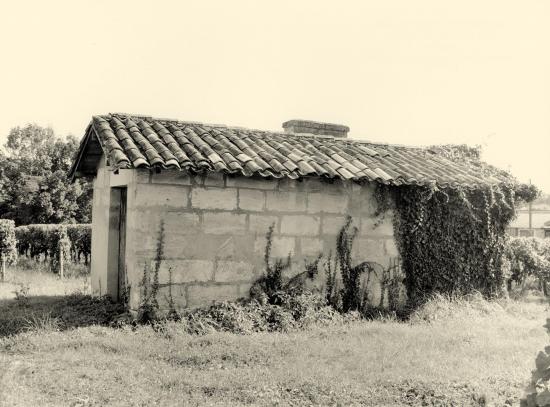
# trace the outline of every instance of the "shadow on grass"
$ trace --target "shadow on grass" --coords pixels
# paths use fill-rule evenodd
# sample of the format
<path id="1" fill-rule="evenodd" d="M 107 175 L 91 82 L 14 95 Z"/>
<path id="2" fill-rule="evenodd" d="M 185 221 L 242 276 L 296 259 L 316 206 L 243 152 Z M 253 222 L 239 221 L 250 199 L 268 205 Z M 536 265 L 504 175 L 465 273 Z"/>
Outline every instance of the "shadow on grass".
<path id="1" fill-rule="evenodd" d="M 36 296 L 19 299 L 0 299 L 0 338 L 26 331 L 44 328 L 51 328 L 62 330 L 93 325 L 111 325 L 124 311 L 123 305 L 113 302 L 109 297 L 92 297 L 88 295 L 75 294 L 66 296 Z"/>

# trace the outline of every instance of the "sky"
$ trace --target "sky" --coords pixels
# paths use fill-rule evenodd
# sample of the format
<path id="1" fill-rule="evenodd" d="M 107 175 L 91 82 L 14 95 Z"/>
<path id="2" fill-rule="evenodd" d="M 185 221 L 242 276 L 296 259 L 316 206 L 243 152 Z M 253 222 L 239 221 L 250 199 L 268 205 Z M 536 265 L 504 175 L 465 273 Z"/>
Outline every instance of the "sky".
<path id="1" fill-rule="evenodd" d="M 424 145 L 456 143 L 483 146 L 483 158 L 550 193 L 550 0 L 479 0 L 447 1 L 443 0 L 327 1 L 320 0 L 232 1 L 104 1 L 23 1 L 0 3 L 0 144 L 4 142 L 10 128 L 31 122 L 53 127 L 58 135 L 73 134 L 80 138 L 92 115 L 121 112 L 279 131 L 284 121 L 296 118 L 345 124 L 351 128 L 350 138 L 397 144 Z"/>

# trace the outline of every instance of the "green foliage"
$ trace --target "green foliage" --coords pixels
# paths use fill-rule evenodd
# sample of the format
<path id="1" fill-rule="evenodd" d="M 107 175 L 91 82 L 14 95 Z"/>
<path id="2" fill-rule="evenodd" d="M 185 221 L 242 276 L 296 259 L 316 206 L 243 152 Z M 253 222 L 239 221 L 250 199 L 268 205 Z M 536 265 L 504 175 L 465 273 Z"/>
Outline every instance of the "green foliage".
<path id="1" fill-rule="evenodd" d="M 178 321 L 180 320 L 180 316 L 177 310 L 176 309 L 172 291 L 172 268 L 170 267 L 168 271 L 169 273 L 169 283 L 168 290 L 169 288 L 168 301 L 168 306 L 169 310 L 168 312 L 167 319 L 173 321 Z"/>
<path id="2" fill-rule="evenodd" d="M 137 319 L 139 323 L 152 323 L 159 319 L 159 306 L 157 297 L 159 286 L 159 274 L 161 265 L 164 258 L 165 233 L 164 230 L 164 220 L 161 220 L 159 227 L 159 231 L 154 262 L 152 281 L 148 266 L 144 265 L 142 280 L 140 284 L 141 288 L 141 293 Z M 176 309 L 173 306 L 173 299 L 171 299 L 171 311 Z M 171 318 L 176 319 L 177 313 L 174 312 Z M 172 284 L 170 271 L 169 287 Z M 171 291 L 170 292 L 170 298 L 172 298 Z"/>
<path id="3" fill-rule="evenodd" d="M 320 291 L 308 282 L 313 282 L 319 273 L 319 265 L 323 256 L 320 252 L 317 257 L 312 260 L 304 259 L 304 271 L 297 274 L 286 281 L 283 286 L 281 295 L 289 294 L 287 295 L 297 296 L 309 291 Z"/>
<path id="4" fill-rule="evenodd" d="M 278 259 L 272 264 L 271 260 L 272 240 L 273 238 L 274 224 L 271 224 L 266 235 L 266 244 L 264 254 L 265 273 L 252 287 L 250 293 L 252 297 L 257 299 L 262 302 L 266 301 L 271 304 L 276 304 L 280 302 L 280 295 L 284 290 L 283 271 L 291 267 L 291 257 L 290 252 L 286 260 Z"/>
<path id="5" fill-rule="evenodd" d="M 482 152 L 482 148 L 479 144 L 473 147 L 465 144 L 458 145 L 454 144 L 447 144 L 445 145 L 434 145 L 429 147 L 430 151 L 435 153 L 439 156 L 441 156 L 458 163 L 462 165 L 466 165 L 474 169 L 483 177 L 495 176 L 499 178 L 503 178 L 507 180 L 511 183 L 517 182 L 513 176 L 508 172 L 493 166 L 481 160 Z"/>
<path id="6" fill-rule="evenodd" d="M 528 276 L 533 276 L 545 282 L 550 281 L 550 241 L 532 237 L 514 237 L 508 239 L 505 250 L 505 256 L 509 269 L 507 277 L 519 284 L 523 284 Z"/>
<path id="7" fill-rule="evenodd" d="M 386 301 L 386 294 L 387 292 L 388 311 L 393 312 L 403 311 L 399 302 L 401 294 L 401 285 L 403 278 L 400 260 L 398 259 L 391 259 L 389 267 L 384 268 L 380 267 L 378 271 L 380 273 L 381 293 L 379 308 L 383 308 Z M 362 306 L 363 311 L 367 309 L 366 304 Z M 366 290 L 364 290 L 365 294 Z"/>
<path id="8" fill-rule="evenodd" d="M 517 184 L 514 189 L 516 199 L 519 203 L 519 201 L 528 202 L 526 203 L 532 202 L 536 200 L 542 196 L 542 191 L 534 185 L 530 184 Z"/>
<path id="9" fill-rule="evenodd" d="M 254 299 L 235 302 L 223 302 L 217 303 L 207 308 L 201 308 L 184 311 L 178 324 L 185 332 L 193 334 L 205 334 L 217 331 L 222 331 L 240 334 L 250 334 L 256 332 L 284 332 L 303 329 L 317 325 L 323 325 L 340 324 L 359 319 L 357 314 L 342 315 L 326 304 L 323 297 L 316 294 L 304 293 L 297 295 L 282 295 L 280 305 L 262 303 Z"/>
<path id="10" fill-rule="evenodd" d="M 360 305 L 360 275 L 362 270 L 351 265 L 352 248 L 353 242 L 358 232 L 357 226 L 351 227 L 352 221 L 351 216 L 348 216 L 344 225 L 341 229 L 337 237 L 336 248 L 337 264 L 339 265 L 343 283 L 342 296 L 342 307 L 344 311 L 353 310 L 357 310 Z"/>
<path id="11" fill-rule="evenodd" d="M 15 232 L 15 224 L 13 220 L 5 219 L 0 219 L 0 258 L 8 264 L 14 264 L 17 259 L 17 253 L 16 246 L 17 242 Z"/>
<path id="12" fill-rule="evenodd" d="M 465 160 L 471 161 L 478 165 L 481 159 L 482 149 L 481 145 L 471 146 L 464 144 L 457 145 L 455 144 L 447 144 L 445 145 L 434 145 L 429 147 L 430 150 L 435 152 L 439 155 L 456 162 L 458 161 Z"/>
<path id="13" fill-rule="evenodd" d="M 363 273 L 370 273 L 375 272 L 376 263 L 366 261 L 356 265 L 352 265 L 352 252 L 353 240 L 356 238 L 358 231 L 354 225 L 352 228 L 352 216 L 347 216 L 345 223 L 338 235 L 336 245 L 336 263 L 339 267 L 341 274 L 343 286 L 341 290 L 342 311 L 345 312 L 361 310 L 365 302 L 361 297 L 366 290 L 361 290 L 360 280 Z M 331 275 L 331 281 L 327 282 L 327 286 L 333 286 L 335 277 Z"/>
<path id="14" fill-rule="evenodd" d="M 321 252 L 312 262 L 305 260 L 305 265 L 304 263 L 306 276 L 310 279 L 314 279 L 319 273 L 319 265 L 322 259 L 323 255 Z"/>
<path id="15" fill-rule="evenodd" d="M 541 191 L 534 185 L 521 183 L 507 171 L 495 167 L 481 160 L 482 152 L 482 147 L 479 145 L 472 147 L 465 144 L 460 145 L 450 144 L 445 145 L 435 145 L 429 147 L 430 151 L 434 152 L 438 155 L 463 165 L 467 165 L 475 170 L 483 177 L 496 177 L 500 179 L 504 179 L 512 188 L 514 192 L 514 196 L 516 203 L 521 202 L 531 202 L 541 196 Z"/>
<path id="16" fill-rule="evenodd" d="M 30 221 L 38 223 L 56 223 L 82 221 L 89 221 L 89 216 L 81 212 L 87 208 L 81 208 L 82 202 L 84 197 L 91 204 L 91 188 L 86 189 L 82 183 L 71 184 L 67 179 L 66 171 L 58 170 L 41 177 L 38 183 L 38 190 L 33 192 L 27 205 L 31 212 Z"/>
<path id="17" fill-rule="evenodd" d="M 69 239 L 71 243 L 71 257 L 75 263 L 83 260 L 86 264 L 89 262 L 91 254 L 91 237 L 92 233 L 91 224 L 67 224 L 66 228 Z"/>
<path id="18" fill-rule="evenodd" d="M 59 246 L 60 230 L 64 229 L 69 241 L 69 259 L 73 262 L 79 262 L 83 260 L 88 263 L 91 253 L 91 224 L 33 224 L 14 228 L 18 244 L 18 251 L 20 255 L 24 255 L 36 260 L 41 258 L 46 259 L 55 256 Z"/>
<path id="19" fill-rule="evenodd" d="M 440 189 L 430 186 L 403 186 L 396 188 L 386 188 L 386 193 L 391 195 L 396 215 L 394 219 L 394 229 L 406 277 L 405 282 L 409 299 L 413 305 L 421 302 L 432 293 L 464 294 L 477 290 L 489 297 L 497 295 L 501 292 L 505 278 L 503 270 L 503 258 L 505 247 L 505 230 L 510 221 L 515 215 L 515 199 L 513 185 L 501 185 L 499 186 L 479 186 L 475 189 L 452 188 Z"/>
<path id="20" fill-rule="evenodd" d="M 52 163 L 48 154 L 52 149 L 52 145 L 55 141 L 55 135 L 53 129 L 49 127 L 44 128 L 35 124 L 28 124 L 25 126 L 12 128 L 7 137 L 5 148 L 10 158 L 17 161 L 27 169 L 27 173 L 31 175 L 41 175 L 46 171 L 51 170 Z"/>
<path id="21" fill-rule="evenodd" d="M 0 210 L 5 216 L 15 220 L 17 225 L 39 223 L 90 222 L 92 192 L 91 183 L 86 180 L 77 180 L 73 183 L 69 182 L 66 176 L 78 147 L 78 140 L 71 135 L 63 139 L 55 136 L 52 129 L 31 124 L 22 128 L 16 127 L 9 133 L 5 147 L 7 155 L 0 157 L 0 189 L 4 198 L 0 205 Z"/>
<path id="22" fill-rule="evenodd" d="M 325 297 L 327 304 L 338 310 L 342 308 L 341 293 L 339 289 L 337 275 L 337 263 L 335 257 L 333 262 L 332 250 L 328 255 L 324 263 L 326 285 L 325 290 Z"/>

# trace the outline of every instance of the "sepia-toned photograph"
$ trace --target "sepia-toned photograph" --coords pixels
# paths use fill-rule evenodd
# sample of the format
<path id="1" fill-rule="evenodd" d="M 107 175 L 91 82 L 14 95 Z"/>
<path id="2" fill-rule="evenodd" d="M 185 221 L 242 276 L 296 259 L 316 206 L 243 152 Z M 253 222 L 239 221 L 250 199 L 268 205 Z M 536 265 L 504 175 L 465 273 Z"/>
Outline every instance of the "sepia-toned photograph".
<path id="1" fill-rule="evenodd" d="M 352 0 L 339 2 L 323 0 L 148 0 L 24 0 L 0 4 L 0 407 L 357 406 L 550 407 L 550 0 Z"/>

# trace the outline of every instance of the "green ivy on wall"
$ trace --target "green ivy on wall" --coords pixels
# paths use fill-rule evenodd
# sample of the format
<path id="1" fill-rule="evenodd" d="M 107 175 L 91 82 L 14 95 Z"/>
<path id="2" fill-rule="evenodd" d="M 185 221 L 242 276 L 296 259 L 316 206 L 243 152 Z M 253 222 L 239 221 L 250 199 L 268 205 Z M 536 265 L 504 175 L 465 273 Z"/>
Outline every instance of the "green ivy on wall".
<path id="1" fill-rule="evenodd" d="M 515 215 L 515 205 L 518 200 L 529 200 L 530 196 L 513 184 L 479 186 L 472 188 L 438 188 L 434 186 L 407 186 L 393 187 L 381 185 L 377 188 L 378 213 L 381 217 L 390 207 L 394 212 L 394 232 L 402 260 L 408 296 L 412 306 L 416 305 L 435 292 L 460 295 L 476 290 L 488 297 L 496 296 L 503 290 L 505 279 L 502 264 L 506 238 L 505 229 Z"/>

